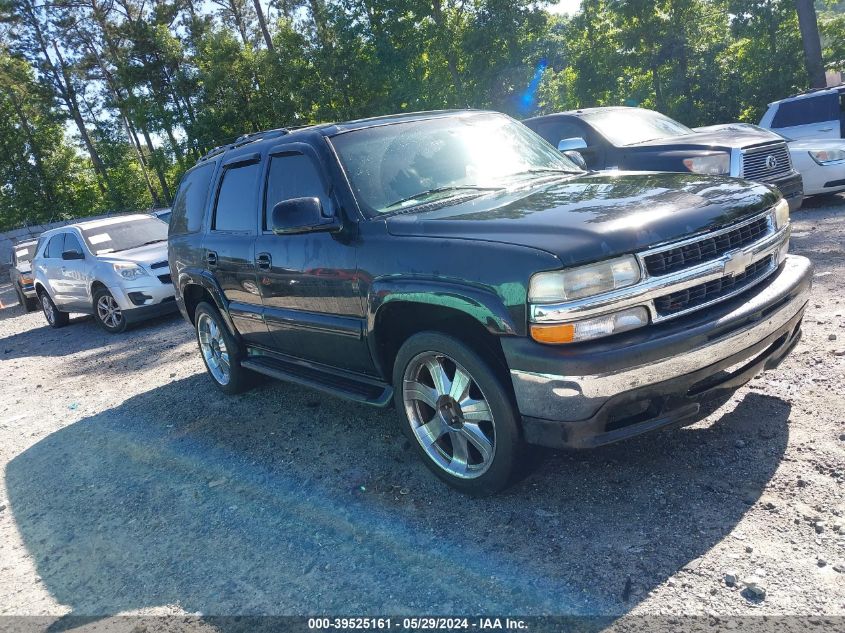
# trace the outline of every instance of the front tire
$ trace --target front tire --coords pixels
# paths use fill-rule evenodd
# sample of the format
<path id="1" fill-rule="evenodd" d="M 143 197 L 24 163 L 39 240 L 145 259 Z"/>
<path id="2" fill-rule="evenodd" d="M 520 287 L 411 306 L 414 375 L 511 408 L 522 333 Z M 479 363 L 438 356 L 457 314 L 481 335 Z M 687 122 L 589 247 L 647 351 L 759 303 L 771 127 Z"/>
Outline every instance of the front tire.
<path id="1" fill-rule="evenodd" d="M 49 325 L 54 328 L 60 328 L 66 326 L 69 321 L 69 313 L 61 311 L 56 307 L 46 290 L 42 290 L 39 295 L 42 310 Z"/>
<path id="2" fill-rule="evenodd" d="M 218 310 L 208 302 L 201 302 L 196 308 L 194 318 L 198 344 L 208 373 L 217 387 L 227 394 L 232 395 L 248 390 L 254 384 L 254 374 L 240 365 L 243 355 L 242 348 L 230 333 Z"/>
<path id="3" fill-rule="evenodd" d="M 517 411 L 508 390 L 489 362 L 471 348 L 451 336 L 435 332 L 423 332 L 413 336 L 404 343 L 397 354 L 393 375 L 396 406 L 403 419 L 403 429 L 428 468 L 449 485 L 467 494 L 482 497 L 498 492 L 512 483 L 520 469 L 524 448 L 518 423 Z"/>
<path id="4" fill-rule="evenodd" d="M 127 327 L 127 323 L 126 318 L 113 296 L 106 288 L 101 287 L 94 292 L 93 300 L 95 321 L 104 329 L 108 332 L 114 334 L 124 332 Z"/>

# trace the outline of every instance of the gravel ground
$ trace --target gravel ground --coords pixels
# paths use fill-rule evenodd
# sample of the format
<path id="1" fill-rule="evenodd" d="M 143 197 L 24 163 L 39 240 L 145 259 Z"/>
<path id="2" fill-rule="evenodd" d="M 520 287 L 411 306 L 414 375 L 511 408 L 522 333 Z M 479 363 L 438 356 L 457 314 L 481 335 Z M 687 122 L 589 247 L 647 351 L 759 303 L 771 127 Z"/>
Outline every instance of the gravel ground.
<path id="1" fill-rule="evenodd" d="M 0 511 L 0 614 L 42 616 L 136 614 L 478 614 L 733 615 L 762 614 L 845 615 L 845 262 L 845 197 L 811 201 L 794 216 L 793 251 L 809 256 L 816 264 L 815 288 L 799 346 L 780 368 L 757 378 L 702 422 L 585 453 L 541 453 L 534 471 L 520 484 L 492 499 L 472 500 L 446 488 L 427 472 L 399 431 L 396 413 L 360 406 L 296 386 L 269 382 L 238 398 L 221 395 L 205 375 L 189 325 L 176 316 L 149 322 L 121 336 L 106 335 L 87 317 L 75 317 L 69 327 L 51 331 L 40 313 L 24 314 L 6 283 L 0 287 Z M 746 588 L 755 576 L 766 597 L 756 597 Z M 738 576 L 736 586 L 726 585 L 726 573 Z"/>

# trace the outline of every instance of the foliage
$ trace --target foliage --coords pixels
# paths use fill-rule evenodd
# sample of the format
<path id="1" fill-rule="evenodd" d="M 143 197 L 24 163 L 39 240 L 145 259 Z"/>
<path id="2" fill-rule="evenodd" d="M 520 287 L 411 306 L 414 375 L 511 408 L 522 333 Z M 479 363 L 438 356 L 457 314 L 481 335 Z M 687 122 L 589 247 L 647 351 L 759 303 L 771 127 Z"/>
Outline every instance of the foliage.
<path id="1" fill-rule="evenodd" d="M 624 104 L 655 108 L 692 125 L 738 120 L 757 121 L 768 102 L 807 87 L 794 0 L 583 0 L 580 13 L 568 17 L 548 12 L 548 0 L 160 0 L 0 0 L 0 229 L 45 220 L 169 204 L 181 174 L 206 150 L 246 133 L 268 128 L 418 110 L 463 107 L 498 109 L 519 117 L 577 107 Z M 845 14 L 841 0 L 817 1 L 827 68 L 845 66 Z"/>

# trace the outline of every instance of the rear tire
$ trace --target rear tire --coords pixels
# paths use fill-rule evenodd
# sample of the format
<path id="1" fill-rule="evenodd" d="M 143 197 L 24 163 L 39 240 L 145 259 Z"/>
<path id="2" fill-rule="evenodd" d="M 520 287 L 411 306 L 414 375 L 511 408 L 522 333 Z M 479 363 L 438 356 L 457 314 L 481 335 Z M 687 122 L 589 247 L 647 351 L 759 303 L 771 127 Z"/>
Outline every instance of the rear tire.
<path id="1" fill-rule="evenodd" d="M 60 311 L 56 306 L 46 290 L 42 290 L 39 295 L 42 310 L 49 325 L 54 328 L 60 328 L 66 326 L 69 321 L 69 313 Z"/>
<path id="2" fill-rule="evenodd" d="M 525 447 L 520 430 L 517 411 L 507 387 L 488 361 L 476 351 L 453 337 L 437 332 L 422 332 L 411 337 L 400 348 L 394 365 L 393 378 L 396 406 L 402 417 L 404 431 L 428 468 L 453 488 L 472 496 L 484 496 L 496 493 L 511 484 L 521 472 Z"/>
<path id="3" fill-rule="evenodd" d="M 118 305 L 112 294 L 105 288 L 101 287 L 94 292 L 93 300 L 94 314 L 95 321 L 106 331 L 113 334 L 121 333 L 126 330 L 128 325 L 125 315 Z"/>
<path id="4" fill-rule="evenodd" d="M 216 307 L 206 302 L 200 302 L 195 309 L 194 319 L 198 343 L 203 360 L 209 375 L 216 386 L 225 393 L 231 395 L 238 394 L 252 387 L 255 381 L 255 374 L 239 365 L 245 355 L 242 348 L 231 334 Z"/>

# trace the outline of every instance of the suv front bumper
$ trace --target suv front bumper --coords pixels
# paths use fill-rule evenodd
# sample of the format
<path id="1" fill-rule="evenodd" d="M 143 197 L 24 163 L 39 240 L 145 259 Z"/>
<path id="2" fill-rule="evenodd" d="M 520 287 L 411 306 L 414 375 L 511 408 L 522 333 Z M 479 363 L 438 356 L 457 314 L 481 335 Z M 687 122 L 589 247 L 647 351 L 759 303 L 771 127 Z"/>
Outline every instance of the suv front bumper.
<path id="1" fill-rule="evenodd" d="M 776 186 L 787 201 L 791 212 L 798 210 L 802 206 L 804 195 L 804 189 L 802 176 L 798 172 L 794 171 L 788 175 L 776 180 L 766 183 Z"/>
<path id="2" fill-rule="evenodd" d="M 126 287 L 122 286 L 108 286 L 109 291 L 115 299 L 128 323 L 132 323 L 142 320 L 178 311 L 175 299 L 174 285 L 162 283 L 157 281 L 144 285 L 135 283 Z"/>
<path id="3" fill-rule="evenodd" d="M 735 298 L 680 319 L 603 340 L 571 346 L 544 346 L 524 337 L 503 337 L 501 341 L 509 368 L 527 442 L 554 447 L 587 448 L 610 443 L 677 422 L 690 420 L 698 414 L 702 400 L 718 391 L 735 390 L 762 371 L 777 366 L 800 339 L 800 325 L 812 285 L 812 265 L 808 259 L 790 254 L 769 279 Z"/>

